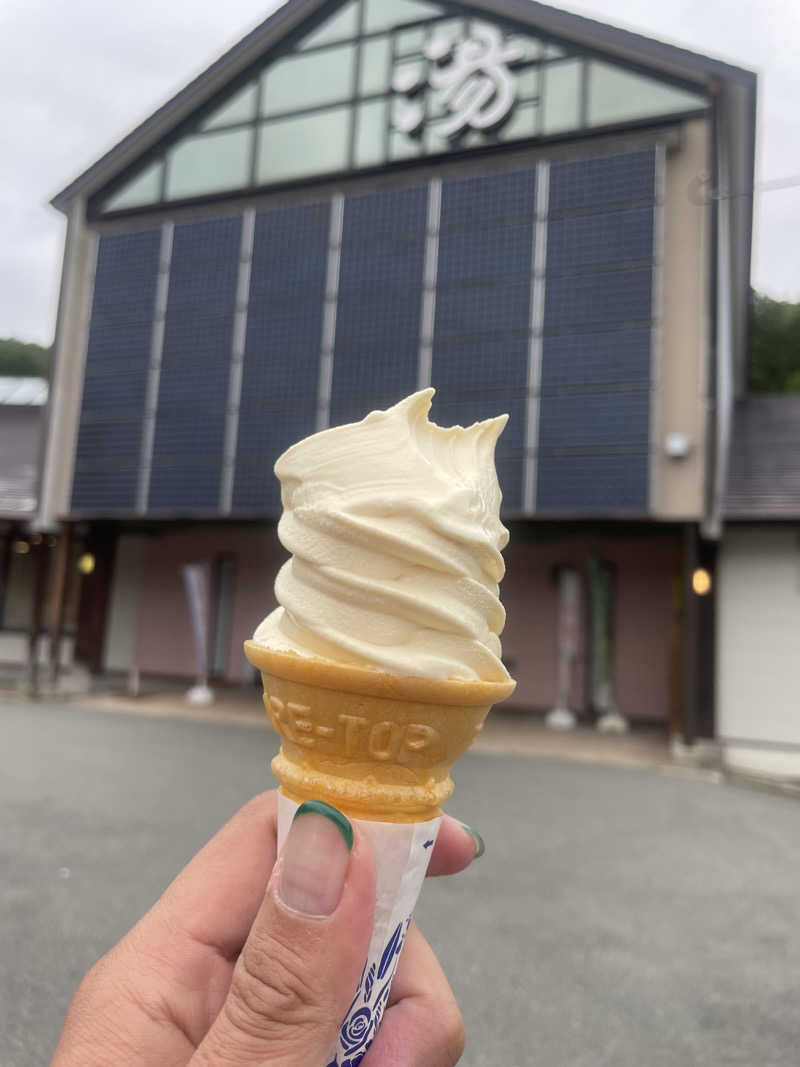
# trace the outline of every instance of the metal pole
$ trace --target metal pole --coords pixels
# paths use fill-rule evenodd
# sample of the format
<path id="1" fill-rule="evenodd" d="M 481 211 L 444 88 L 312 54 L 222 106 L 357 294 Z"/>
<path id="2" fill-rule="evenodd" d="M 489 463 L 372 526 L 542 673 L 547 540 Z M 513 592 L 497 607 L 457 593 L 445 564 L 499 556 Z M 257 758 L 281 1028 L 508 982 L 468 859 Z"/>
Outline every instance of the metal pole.
<path id="1" fill-rule="evenodd" d="M 68 572 L 72 543 L 72 526 L 68 523 L 62 523 L 59 533 L 54 564 L 54 574 L 51 595 L 49 666 L 49 682 L 54 688 L 57 684 L 60 670 L 61 647 L 68 581 Z"/>
<path id="2" fill-rule="evenodd" d="M 8 587 L 12 556 L 12 544 L 14 536 L 14 527 L 10 525 L 3 535 L 2 548 L 2 553 L 0 556 L 0 630 L 3 627 L 5 615 L 5 605 Z"/>
<path id="3" fill-rule="evenodd" d="M 685 663 L 684 686 L 684 718 L 683 741 L 688 746 L 693 745 L 697 739 L 698 733 L 698 651 L 699 625 L 697 597 L 693 593 L 692 578 L 698 559 L 697 529 L 693 523 L 687 523 L 684 528 L 683 549 L 684 620 L 684 645 Z"/>
<path id="4" fill-rule="evenodd" d="M 39 695 L 38 645 L 42 619 L 42 610 L 46 589 L 49 555 L 48 549 L 40 534 L 38 543 L 31 543 L 31 547 L 34 558 L 34 585 L 29 634 L 28 661 L 28 691 L 30 696 L 35 697 Z"/>

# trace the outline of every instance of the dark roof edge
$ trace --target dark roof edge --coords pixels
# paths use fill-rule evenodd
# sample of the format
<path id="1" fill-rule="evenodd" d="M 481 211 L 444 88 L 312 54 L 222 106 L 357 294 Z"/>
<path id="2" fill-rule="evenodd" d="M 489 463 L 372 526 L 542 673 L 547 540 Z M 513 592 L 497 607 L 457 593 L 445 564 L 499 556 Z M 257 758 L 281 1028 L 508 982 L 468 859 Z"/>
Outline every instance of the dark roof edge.
<path id="1" fill-rule="evenodd" d="M 775 402 L 787 405 L 793 403 L 800 404 L 800 392 L 784 392 L 780 391 L 760 392 L 751 391 L 740 398 L 737 402 L 740 406 L 747 405 L 755 405 L 764 402 Z"/>
<path id="2" fill-rule="evenodd" d="M 763 525 L 768 524 L 773 525 L 784 524 L 794 526 L 800 524 L 800 509 L 795 510 L 758 512 L 753 510 L 734 509 L 723 513 L 723 521 L 725 525 Z"/>
<path id="3" fill-rule="evenodd" d="M 66 214 L 71 200 L 96 178 L 103 180 L 112 177 L 103 173 L 117 157 L 135 153 L 141 142 L 141 152 L 148 147 L 148 135 L 161 136 L 162 129 L 173 116 L 176 123 L 184 117 L 184 110 L 202 104 L 203 89 L 209 88 L 208 95 L 222 86 L 216 84 L 230 69 L 230 78 L 271 44 L 321 7 L 325 0 L 289 0 L 185 86 L 50 200 L 51 205 Z M 717 77 L 746 86 L 755 94 L 756 76 L 752 71 L 586 17 L 566 12 L 534 0 L 468 0 L 467 5 L 525 23 L 538 25 L 557 36 L 580 38 L 597 48 L 620 53 L 634 49 L 640 58 L 700 78 Z"/>

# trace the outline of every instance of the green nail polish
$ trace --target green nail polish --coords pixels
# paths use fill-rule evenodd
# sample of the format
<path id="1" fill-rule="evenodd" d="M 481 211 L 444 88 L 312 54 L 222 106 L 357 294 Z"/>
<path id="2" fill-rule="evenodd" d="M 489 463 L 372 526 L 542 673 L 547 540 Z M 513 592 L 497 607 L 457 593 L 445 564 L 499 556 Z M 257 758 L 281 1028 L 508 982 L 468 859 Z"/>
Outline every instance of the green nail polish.
<path id="1" fill-rule="evenodd" d="M 293 821 L 303 814 L 312 813 L 320 815 L 328 819 L 335 824 L 342 834 L 349 852 L 351 851 L 354 839 L 352 825 L 345 815 L 333 806 L 321 801 L 313 800 L 302 803 L 296 810 Z"/>
<path id="2" fill-rule="evenodd" d="M 476 844 L 476 848 L 475 859 L 480 858 L 485 852 L 485 843 L 479 832 L 465 824 L 462 824 L 462 828 L 473 838 Z"/>

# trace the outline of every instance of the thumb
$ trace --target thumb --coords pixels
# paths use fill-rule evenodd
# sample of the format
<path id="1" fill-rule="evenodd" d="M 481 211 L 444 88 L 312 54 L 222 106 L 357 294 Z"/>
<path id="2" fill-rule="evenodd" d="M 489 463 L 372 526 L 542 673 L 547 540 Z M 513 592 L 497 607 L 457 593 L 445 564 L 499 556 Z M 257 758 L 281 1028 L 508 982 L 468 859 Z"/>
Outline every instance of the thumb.
<path id="1" fill-rule="evenodd" d="M 268 883 L 265 896 L 234 970 L 228 995 L 212 1027 L 190 1061 L 190 1067 L 322 1067 L 333 1046 L 355 990 L 367 953 L 372 927 L 375 897 L 374 864 L 368 841 L 336 808 L 314 800 L 298 807 L 285 844 Z"/>

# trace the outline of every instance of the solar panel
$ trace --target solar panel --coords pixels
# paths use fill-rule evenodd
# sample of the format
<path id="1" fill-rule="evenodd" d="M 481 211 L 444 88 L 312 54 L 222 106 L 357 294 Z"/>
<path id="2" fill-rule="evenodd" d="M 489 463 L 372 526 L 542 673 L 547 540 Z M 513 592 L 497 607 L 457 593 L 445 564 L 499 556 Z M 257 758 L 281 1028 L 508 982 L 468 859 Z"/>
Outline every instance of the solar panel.
<path id="1" fill-rule="evenodd" d="M 330 221 L 330 205 L 327 201 L 263 211 L 256 216 L 233 496 L 233 511 L 280 514 L 280 490 L 271 468 L 282 450 L 315 430 L 322 326 Z"/>
<path id="2" fill-rule="evenodd" d="M 525 433 L 535 196 L 535 169 L 518 170 L 442 182 L 442 191 L 432 372 L 432 384 L 442 391 L 436 409 L 438 422 L 466 424 L 508 411 L 510 420 L 497 446 L 497 467 L 506 510 L 518 510 L 521 506 Z"/>
<path id="3" fill-rule="evenodd" d="M 135 509 L 144 404 L 150 355 L 161 229 L 149 229 L 126 234 L 101 236 L 99 243 L 72 492 L 72 508 L 79 511 L 115 512 Z"/>
<path id="4" fill-rule="evenodd" d="M 358 420 L 372 410 L 386 408 L 414 390 L 417 384 L 420 323 L 427 212 L 427 185 L 347 196 L 345 200 L 330 413 L 331 424 Z"/>
<path id="5" fill-rule="evenodd" d="M 232 345 L 233 326 L 240 253 L 242 218 L 237 216 L 176 225 L 174 230 L 148 506 L 148 510 L 214 510 L 218 508 Z"/>
<path id="6" fill-rule="evenodd" d="M 551 166 L 538 448 L 537 511 L 604 512 L 622 510 L 646 511 L 648 504 L 655 171 L 655 151 L 650 150 L 558 163 Z"/>

